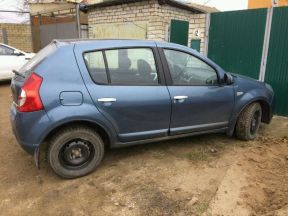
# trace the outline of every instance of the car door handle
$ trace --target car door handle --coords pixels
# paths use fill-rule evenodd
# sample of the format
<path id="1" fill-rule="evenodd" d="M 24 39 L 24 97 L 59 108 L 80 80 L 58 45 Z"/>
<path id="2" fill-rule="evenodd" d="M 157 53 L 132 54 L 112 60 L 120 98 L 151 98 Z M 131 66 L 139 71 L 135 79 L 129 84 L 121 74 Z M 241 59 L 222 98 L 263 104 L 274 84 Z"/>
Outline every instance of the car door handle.
<path id="1" fill-rule="evenodd" d="M 188 96 L 174 96 L 174 100 L 183 100 L 188 98 Z"/>
<path id="2" fill-rule="evenodd" d="M 98 102 L 105 102 L 103 103 L 108 102 L 116 102 L 116 98 L 100 98 L 99 97 Z"/>

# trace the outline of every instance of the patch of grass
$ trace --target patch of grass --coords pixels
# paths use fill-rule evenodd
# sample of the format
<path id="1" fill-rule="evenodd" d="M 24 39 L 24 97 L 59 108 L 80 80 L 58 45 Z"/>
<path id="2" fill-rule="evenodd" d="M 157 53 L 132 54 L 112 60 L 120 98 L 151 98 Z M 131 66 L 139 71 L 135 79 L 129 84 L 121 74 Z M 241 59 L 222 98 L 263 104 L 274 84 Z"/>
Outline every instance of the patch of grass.
<path id="1" fill-rule="evenodd" d="M 180 211 L 179 202 L 179 200 L 168 197 L 167 194 L 157 187 L 159 186 L 153 182 L 146 182 L 146 183 L 142 185 L 137 189 L 135 190 L 134 195 L 135 193 L 134 199 L 137 203 L 141 203 L 140 207 L 140 211 L 142 211 L 142 215 L 161 215 L 172 216 L 176 214 L 176 213 Z"/>
<path id="2" fill-rule="evenodd" d="M 200 215 L 204 213 L 208 210 L 209 206 L 209 203 L 207 202 L 200 202 L 196 207 L 197 216 L 198 215 Z"/>
<path id="3" fill-rule="evenodd" d="M 165 158 L 166 154 L 166 152 L 162 151 L 153 151 L 151 154 L 153 158 L 157 159 L 161 159 Z"/>
<path id="4" fill-rule="evenodd" d="M 225 148 L 225 146 L 226 148 L 228 144 L 229 146 L 229 144 L 222 142 L 218 142 L 214 144 L 215 148 L 218 150 L 224 150 Z"/>
<path id="5" fill-rule="evenodd" d="M 233 144 L 235 148 L 240 148 L 238 147 L 242 148 L 245 148 L 250 146 L 251 144 L 251 143 L 247 141 L 242 141 L 240 140 L 233 143 Z"/>
<path id="6" fill-rule="evenodd" d="M 182 159 L 186 159 L 197 162 L 198 160 L 199 162 L 203 161 L 205 162 L 210 160 L 215 156 L 219 156 L 219 152 L 220 153 L 229 147 L 233 146 L 234 144 L 233 145 L 234 140 L 232 138 L 232 140 L 228 138 L 221 135 L 208 135 L 204 136 L 198 137 L 191 137 L 185 138 L 178 140 L 177 141 L 176 145 L 170 145 L 171 149 L 169 150 L 171 154 L 177 157 Z M 175 139 L 174 142 L 176 142 Z"/>
<path id="7" fill-rule="evenodd" d="M 201 149 L 195 149 L 195 150 L 188 153 L 187 154 L 188 159 L 194 161 L 207 161 L 209 157 L 209 153 L 207 149 L 203 147 L 199 148 Z"/>

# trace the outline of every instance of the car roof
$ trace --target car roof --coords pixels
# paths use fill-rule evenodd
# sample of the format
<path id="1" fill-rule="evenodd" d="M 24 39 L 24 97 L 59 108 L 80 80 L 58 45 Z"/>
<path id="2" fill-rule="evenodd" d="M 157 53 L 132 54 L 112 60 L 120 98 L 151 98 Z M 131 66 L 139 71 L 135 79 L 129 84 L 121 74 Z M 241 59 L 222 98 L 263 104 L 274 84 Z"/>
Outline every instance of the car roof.
<path id="1" fill-rule="evenodd" d="M 107 43 L 107 45 L 112 43 L 113 44 L 119 44 L 124 46 L 129 44 L 133 45 L 137 44 L 144 45 L 151 45 L 153 44 L 162 47 L 169 47 L 182 48 L 187 48 L 187 47 L 177 44 L 163 41 L 163 42 L 156 41 L 150 40 L 129 39 L 128 39 L 57 39 L 52 42 L 54 42 L 60 45 L 71 44 L 75 44 L 79 45 L 83 44 L 87 45 L 88 44 L 95 44 L 99 43 L 100 44 Z"/>
<path id="2" fill-rule="evenodd" d="M 84 49 L 88 49 L 92 47 L 98 46 L 102 48 L 124 47 L 151 46 L 155 46 L 163 48 L 178 49 L 185 51 L 190 52 L 197 56 L 201 55 L 200 53 L 187 46 L 185 46 L 174 43 L 163 41 L 146 40 L 132 39 L 61 39 L 60 40 L 56 40 L 52 41 L 54 42 L 60 46 L 72 44 L 72 45 L 76 45 L 78 47 L 83 47 Z"/>
<path id="3" fill-rule="evenodd" d="M 75 38 L 77 39 L 57 39 L 53 40 L 54 42 L 63 43 L 67 43 L 67 44 L 71 43 L 75 44 L 88 43 L 103 42 L 107 42 L 111 41 L 115 42 L 116 41 L 121 42 L 126 41 L 124 42 L 130 41 L 137 42 L 135 41 L 142 42 L 151 42 L 151 40 L 147 40 L 131 39 L 81 39 Z"/>

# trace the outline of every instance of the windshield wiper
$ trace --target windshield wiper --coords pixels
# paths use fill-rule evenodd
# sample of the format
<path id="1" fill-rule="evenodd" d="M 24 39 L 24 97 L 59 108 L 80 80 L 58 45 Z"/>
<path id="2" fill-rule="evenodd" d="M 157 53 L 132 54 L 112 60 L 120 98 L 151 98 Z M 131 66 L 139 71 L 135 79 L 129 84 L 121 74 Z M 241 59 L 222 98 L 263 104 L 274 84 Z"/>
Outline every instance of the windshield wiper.
<path id="1" fill-rule="evenodd" d="M 25 78 L 25 76 L 16 70 L 12 70 L 13 73 L 17 75 L 23 77 L 21 78 Z"/>

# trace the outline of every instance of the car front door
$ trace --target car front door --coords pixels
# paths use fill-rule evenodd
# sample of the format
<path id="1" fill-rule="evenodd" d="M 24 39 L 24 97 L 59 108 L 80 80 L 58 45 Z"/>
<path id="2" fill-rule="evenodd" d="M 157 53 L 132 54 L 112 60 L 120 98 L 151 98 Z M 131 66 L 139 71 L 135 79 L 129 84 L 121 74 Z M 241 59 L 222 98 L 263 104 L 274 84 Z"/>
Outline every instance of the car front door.
<path id="1" fill-rule="evenodd" d="M 130 47 L 126 48 L 118 48 L 98 50 L 84 53 L 83 58 L 86 64 L 88 72 L 91 76 L 86 83 L 92 98 L 98 109 L 113 125 L 121 142 L 127 142 L 147 139 L 166 136 L 168 135 L 171 110 L 171 102 L 169 93 L 166 86 L 162 82 L 159 73 L 160 64 L 157 60 L 157 53 L 154 48 L 148 47 Z"/>
<path id="2" fill-rule="evenodd" d="M 234 91 L 232 85 L 220 85 L 217 71 L 210 65 L 193 54 L 179 50 L 167 49 L 161 49 L 162 57 L 166 65 L 165 69 L 170 80 L 170 84 L 168 87 L 172 101 L 172 113 L 170 127 L 170 134 L 172 135 L 184 133 L 191 133 L 195 132 L 219 130 L 227 127 L 234 105 Z"/>

